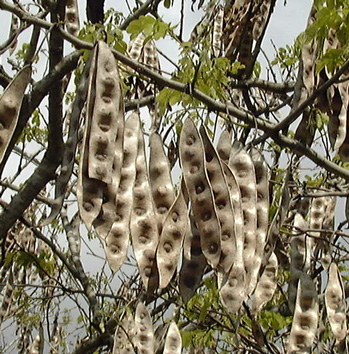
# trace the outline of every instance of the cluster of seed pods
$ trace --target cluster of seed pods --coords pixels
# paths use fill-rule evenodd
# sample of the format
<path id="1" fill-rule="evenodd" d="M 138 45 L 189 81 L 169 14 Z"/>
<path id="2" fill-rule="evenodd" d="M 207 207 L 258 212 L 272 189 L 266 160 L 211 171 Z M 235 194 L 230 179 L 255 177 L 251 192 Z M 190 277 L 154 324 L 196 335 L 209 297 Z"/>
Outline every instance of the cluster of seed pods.
<path id="1" fill-rule="evenodd" d="M 31 77 L 31 67 L 32 66 L 28 65 L 21 69 L 18 73 L 13 79 L 9 85 L 7 86 L 0 99 L 0 163 L 3 159 L 7 148 L 17 124 L 18 118 L 20 112 L 21 106 L 25 91 L 30 81 Z"/>

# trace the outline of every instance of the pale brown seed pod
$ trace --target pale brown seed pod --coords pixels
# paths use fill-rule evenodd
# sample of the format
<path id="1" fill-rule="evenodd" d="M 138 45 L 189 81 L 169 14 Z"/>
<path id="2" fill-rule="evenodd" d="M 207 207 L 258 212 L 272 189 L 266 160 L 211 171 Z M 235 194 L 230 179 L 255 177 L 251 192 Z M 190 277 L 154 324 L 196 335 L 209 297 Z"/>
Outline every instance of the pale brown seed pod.
<path id="1" fill-rule="evenodd" d="M 66 2 L 65 17 L 66 27 L 68 32 L 73 35 L 76 36 L 78 35 L 80 27 L 78 4 L 77 0 L 67 0 Z"/>
<path id="2" fill-rule="evenodd" d="M 25 91 L 29 83 L 31 78 L 31 74 L 32 70 L 30 65 L 28 65 L 18 72 L 9 85 L 7 86 L 0 99 L 0 162 L 3 160 L 6 150 L 11 139 L 14 131 L 16 127 L 21 106 Z"/>
<path id="3" fill-rule="evenodd" d="M 134 344 L 137 349 L 139 353 L 148 354 L 154 354 L 154 334 L 153 327 L 150 315 L 145 305 L 141 302 L 139 302 L 136 309 L 135 318 L 135 329 Z"/>
<path id="4" fill-rule="evenodd" d="M 202 250 L 210 265 L 215 269 L 219 263 L 221 250 L 220 247 L 221 231 L 215 208 L 212 190 L 206 174 L 204 150 L 201 138 L 192 120 L 188 118 L 184 122 L 180 136 L 179 151 L 180 159 L 183 171 L 184 178 L 190 200 L 192 204 L 192 208 L 195 220 L 200 233 Z"/>
<path id="5" fill-rule="evenodd" d="M 215 14 L 213 27 L 212 36 L 212 49 L 215 56 L 215 57 L 219 57 L 221 54 L 222 39 L 223 29 L 224 11 L 222 7 L 218 7 Z"/>
<path id="6" fill-rule="evenodd" d="M 337 341 L 340 342 L 346 338 L 347 334 L 346 306 L 345 292 L 342 280 L 337 265 L 334 263 L 332 263 L 329 269 L 329 274 L 328 283 L 325 292 L 325 300 L 326 310 L 331 329 Z"/>
<path id="7" fill-rule="evenodd" d="M 271 5 L 271 0 L 264 0 L 259 2 L 255 0 L 255 4 L 256 14 L 252 20 L 253 24 L 253 39 L 257 41 L 260 37 L 264 31 L 269 14 Z M 258 5 L 258 10 L 257 8 Z"/>
<path id="8" fill-rule="evenodd" d="M 145 65 L 158 71 L 160 68 L 159 60 L 155 44 L 153 40 L 150 40 L 144 45 L 143 50 L 143 57 L 141 61 Z"/>
<path id="9" fill-rule="evenodd" d="M 143 283 L 148 292 L 152 292 L 158 285 L 158 274 L 156 264 L 156 249 L 158 245 L 159 235 L 155 214 L 147 170 L 144 146 L 144 138 L 142 130 L 139 130 L 138 151 L 136 162 L 136 177 L 133 192 L 133 205 L 131 215 L 130 227 L 131 231 L 133 249 Z"/>
<path id="10" fill-rule="evenodd" d="M 123 101 L 121 90 L 119 74 L 115 59 L 109 46 L 104 41 L 98 41 L 98 51 L 95 83 L 96 87 L 96 92 L 91 122 L 89 141 L 88 172 L 89 178 L 98 180 L 108 184 L 112 183 L 113 177 L 113 166 L 116 147 L 116 141 L 119 125 L 119 120 L 123 118 L 123 114 L 118 114 L 123 105 L 119 103 Z"/>
<path id="11" fill-rule="evenodd" d="M 347 134 L 347 118 L 349 99 L 349 86 L 348 82 L 339 83 L 334 85 L 335 89 L 339 91 L 340 100 L 341 104 L 339 110 L 334 113 L 335 107 L 332 108 L 333 113 L 337 115 L 338 123 L 336 129 L 336 135 L 333 144 L 333 148 L 336 152 L 340 148 L 345 141 Z"/>
<path id="12" fill-rule="evenodd" d="M 206 169 L 209 181 L 211 185 L 213 193 L 217 216 L 221 227 L 221 257 L 219 267 L 226 274 L 230 269 L 234 260 L 236 251 L 235 228 L 234 218 L 231 216 L 234 214 L 231 202 L 229 190 L 224 174 L 222 165 L 219 158 L 218 154 L 209 138 L 204 126 L 200 126 L 200 135 L 201 135 L 204 147 L 206 164 Z"/>
<path id="13" fill-rule="evenodd" d="M 298 283 L 300 276 L 308 271 L 310 267 L 311 253 L 311 242 L 310 237 L 306 236 L 302 231 L 308 229 L 308 223 L 300 213 L 296 213 L 294 218 L 294 222 L 293 224 L 297 235 L 292 236 L 291 241 L 291 249 L 290 272 L 290 278 L 288 290 L 288 304 L 291 312 L 294 312 L 296 302 L 297 290 Z"/>
<path id="14" fill-rule="evenodd" d="M 89 143 L 91 128 L 91 123 L 96 93 L 96 69 L 98 48 L 96 45 L 93 51 L 89 76 L 86 109 L 84 135 L 80 157 L 77 191 L 77 196 L 80 215 L 88 230 L 91 230 L 92 224 L 99 214 L 102 206 L 103 191 L 105 187 L 104 183 L 98 180 L 90 178 L 88 171 Z"/>
<path id="15" fill-rule="evenodd" d="M 80 80 L 72 107 L 69 123 L 68 137 L 64 145 L 64 150 L 63 154 L 60 174 L 56 181 L 55 190 L 55 199 L 49 217 L 40 224 L 43 226 L 50 224 L 57 216 L 63 204 L 68 183 L 72 174 L 75 161 L 76 151 L 78 143 L 78 134 L 80 121 L 83 115 L 82 111 L 83 111 L 88 91 L 89 75 L 93 59 L 93 55 L 91 55 L 85 66 L 82 74 Z"/>
<path id="16" fill-rule="evenodd" d="M 167 286 L 176 270 L 178 261 L 182 247 L 184 237 L 188 231 L 189 225 L 188 209 L 181 191 L 180 191 L 175 201 L 169 211 L 165 220 L 164 219 L 163 227 L 156 255 L 159 274 L 159 287 L 164 288 Z"/>
<path id="17" fill-rule="evenodd" d="M 124 156 L 121 171 L 121 178 L 115 198 L 116 205 L 115 208 L 115 217 L 109 232 L 105 240 L 105 249 L 106 255 L 109 265 L 113 272 L 116 272 L 121 266 L 126 258 L 129 243 L 130 220 L 133 201 L 133 188 L 136 176 L 136 160 L 138 149 L 138 143 L 140 128 L 139 113 L 134 111 L 126 121 L 125 125 L 124 148 Z"/>
<path id="18" fill-rule="evenodd" d="M 267 302 L 271 300 L 273 296 L 277 286 L 277 281 L 278 261 L 276 256 L 274 252 L 273 252 L 270 257 L 262 274 L 258 282 L 254 293 L 254 297 L 252 307 L 252 313 L 256 315 L 263 307 Z"/>
<path id="19" fill-rule="evenodd" d="M 42 340 L 39 334 L 35 336 L 35 338 L 31 345 L 30 345 L 29 349 L 28 354 L 40 354 L 40 349 Z"/>
<path id="20" fill-rule="evenodd" d="M 289 341 L 287 349 L 287 354 L 294 354 L 302 352 L 311 352 L 318 325 L 318 310 L 319 312 L 318 297 L 315 286 L 309 275 L 302 273 L 298 285 L 296 304 Z"/>
<path id="21" fill-rule="evenodd" d="M 19 18 L 14 14 L 12 12 L 11 18 L 11 22 L 9 34 L 9 38 L 13 38 L 9 47 L 9 54 L 12 55 L 16 49 L 18 41 L 17 40 L 18 34 L 19 36 L 19 31 L 18 31 L 20 26 L 19 22 Z"/>
<path id="22" fill-rule="evenodd" d="M 201 245 L 199 229 L 195 226 L 193 216 L 190 219 L 191 224 L 190 226 L 190 230 L 186 233 L 183 246 L 183 251 L 182 266 L 179 275 L 179 286 L 180 294 L 184 302 L 187 303 L 194 294 L 196 290 L 199 286 L 205 270 L 207 266 L 207 262 L 206 258 L 203 254 Z"/>
<path id="23" fill-rule="evenodd" d="M 224 129 L 221 134 L 218 141 L 217 146 L 217 151 L 221 160 L 228 164 L 232 146 L 232 133 L 225 129 Z"/>
<path id="24" fill-rule="evenodd" d="M 267 235 L 269 218 L 269 191 L 268 178 L 269 178 L 267 165 L 261 153 L 257 149 L 252 149 L 251 153 L 252 161 L 254 166 L 256 177 L 257 199 L 256 209 L 257 215 L 256 244 L 254 259 L 254 267 L 251 273 L 251 288 L 247 291 L 252 291 L 253 284 L 256 284 L 264 253 L 264 249 L 266 244 Z"/>
<path id="25" fill-rule="evenodd" d="M 175 199 L 175 193 L 172 182 L 169 162 L 165 153 L 161 136 L 158 133 L 154 132 L 150 134 L 149 143 L 150 150 L 149 159 L 149 173 L 150 183 L 158 224 L 159 231 L 161 234 L 162 226 L 167 214 Z"/>
<path id="26" fill-rule="evenodd" d="M 168 329 L 165 342 L 163 354 L 180 354 L 182 351 L 182 341 L 180 333 L 178 328 L 175 322 L 171 322 L 171 323 Z"/>
<path id="27" fill-rule="evenodd" d="M 133 317 L 130 313 L 129 315 L 125 314 L 117 327 L 115 331 L 114 340 L 113 350 L 112 354 L 130 354 L 134 352 L 132 344 L 133 340 L 134 333 L 135 327 L 135 322 Z"/>
<path id="28" fill-rule="evenodd" d="M 131 59 L 138 61 L 140 60 L 142 54 L 143 44 L 145 37 L 143 34 L 144 33 L 139 33 L 135 38 L 131 40 L 128 46 L 127 51 L 127 52 Z"/>
<path id="29" fill-rule="evenodd" d="M 244 259 L 244 264 L 246 272 L 246 283 L 248 286 L 247 293 L 251 295 L 256 285 L 256 280 L 253 275 L 255 271 L 255 258 L 257 242 L 256 232 L 257 228 L 257 194 L 256 177 L 254 165 L 250 156 L 238 143 L 234 143 L 232 153 L 230 157 L 229 166 L 234 174 L 240 189 L 241 203 L 244 221 L 244 251 L 243 255 Z"/>

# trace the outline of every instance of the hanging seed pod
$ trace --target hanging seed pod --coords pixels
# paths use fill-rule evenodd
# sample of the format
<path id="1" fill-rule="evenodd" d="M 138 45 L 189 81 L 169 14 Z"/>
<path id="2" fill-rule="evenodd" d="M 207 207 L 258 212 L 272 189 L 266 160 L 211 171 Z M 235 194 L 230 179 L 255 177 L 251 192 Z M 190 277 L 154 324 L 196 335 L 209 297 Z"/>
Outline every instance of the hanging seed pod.
<path id="1" fill-rule="evenodd" d="M 253 148 L 251 152 L 252 161 L 254 166 L 256 177 L 257 199 L 256 211 L 257 213 L 256 244 L 254 259 L 254 267 L 251 273 L 251 284 L 248 293 L 252 292 L 254 284 L 256 284 L 264 253 L 264 249 L 266 244 L 269 216 L 269 200 L 268 169 L 264 159 L 260 152 Z"/>
<path id="2" fill-rule="evenodd" d="M 272 253 L 264 270 L 257 284 L 254 294 L 253 304 L 252 307 L 252 311 L 255 315 L 260 312 L 260 311 L 265 304 L 272 299 L 277 286 L 277 280 L 278 262 L 275 253 Z"/>
<path id="3" fill-rule="evenodd" d="M 72 107 L 69 124 L 68 138 L 64 146 L 64 150 L 62 159 L 61 172 L 56 181 L 55 190 L 55 199 L 49 217 L 41 223 L 41 227 L 50 224 L 57 216 L 63 204 L 67 186 L 73 170 L 78 142 L 78 135 L 80 120 L 83 115 L 82 111 L 83 111 L 87 96 L 89 80 L 89 75 L 93 70 L 90 65 L 95 65 L 93 55 L 92 53 L 83 70 Z"/>
<path id="4" fill-rule="evenodd" d="M 150 315 L 145 305 L 141 302 L 139 302 L 136 309 L 135 318 L 135 331 L 134 344 L 137 349 L 139 353 L 146 354 L 154 354 L 154 336 L 153 327 Z"/>
<path id="5" fill-rule="evenodd" d="M 71 35 L 77 36 L 79 32 L 80 26 L 79 16 L 78 5 L 77 0 L 67 0 L 66 3 L 65 15 L 65 19 L 67 30 Z"/>
<path id="6" fill-rule="evenodd" d="M 341 104 L 339 110 L 335 111 L 336 107 L 332 107 L 333 113 L 338 116 L 338 125 L 336 130 L 337 132 L 333 146 L 333 149 L 336 151 L 341 147 L 345 140 L 347 133 L 347 118 L 349 99 L 348 100 L 349 94 L 349 86 L 347 82 L 342 82 L 344 83 L 339 83 L 334 86 L 335 90 L 339 91 L 340 100 Z"/>
<path id="7" fill-rule="evenodd" d="M 250 156 L 240 145 L 234 142 L 232 154 L 229 161 L 229 165 L 236 178 L 240 190 L 242 211 L 244 220 L 244 254 L 243 254 L 246 273 L 246 282 L 248 285 L 247 294 L 251 294 L 256 285 L 256 280 L 253 274 L 255 274 L 255 258 L 257 243 L 256 231 L 257 229 L 257 194 L 256 177 L 254 165 Z"/>
<path id="8" fill-rule="evenodd" d="M 229 189 L 224 175 L 223 168 L 218 155 L 208 136 L 203 124 L 200 128 L 200 134 L 202 138 L 205 153 L 206 167 L 208 178 L 212 188 L 217 215 L 221 229 L 221 257 L 219 267 L 226 274 L 230 269 L 234 261 L 236 250 L 236 243 L 234 230 L 235 230 L 234 218 L 232 216 L 234 213 L 230 198 Z"/>
<path id="9" fill-rule="evenodd" d="M 143 44 L 145 37 L 143 34 L 144 33 L 139 33 L 135 38 L 131 40 L 129 44 L 127 50 L 128 55 L 129 53 L 130 58 L 136 61 L 139 61 L 141 57 L 142 54 Z"/>
<path id="10" fill-rule="evenodd" d="M 329 277 L 327 286 L 325 292 L 325 300 L 326 310 L 329 322 L 334 336 L 339 343 L 346 338 L 347 334 L 346 306 L 345 292 L 342 280 L 336 264 L 332 263 L 329 269 Z"/>
<path id="11" fill-rule="evenodd" d="M 105 240 L 105 249 L 106 255 L 109 265 L 113 272 L 116 272 L 122 265 L 126 257 L 129 244 L 130 220 L 133 202 L 133 188 L 136 176 L 136 160 L 138 149 L 138 142 L 140 131 L 140 124 L 138 112 L 134 112 L 126 121 L 125 126 L 125 131 L 123 153 L 124 158 L 121 170 L 121 176 L 119 185 L 115 200 L 116 201 L 115 216 L 110 230 Z"/>
<path id="12" fill-rule="evenodd" d="M 212 46 L 213 52 L 215 57 L 219 57 L 221 54 L 222 39 L 223 29 L 224 11 L 222 7 L 218 7 L 216 11 L 215 17 L 214 20 L 212 36 Z"/>
<path id="13" fill-rule="evenodd" d="M 296 301 L 297 292 L 297 288 L 300 276 L 308 271 L 310 267 L 311 253 L 311 242 L 310 237 L 307 237 L 302 231 L 308 229 L 308 224 L 300 213 L 296 213 L 294 219 L 294 224 L 295 231 L 298 235 L 292 236 L 291 241 L 291 250 L 290 273 L 290 278 L 288 290 L 288 304 L 291 312 L 294 312 Z"/>
<path id="14" fill-rule="evenodd" d="M 114 343 L 113 350 L 112 354 L 130 354 L 134 352 L 132 344 L 133 340 L 134 333 L 135 327 L 135 322 L 133 316 L 125 314 L 116 329 L 114 337 Z"/>
<path id="15" fill-rule="evenodd" d="M 295 139 L 307 146 L 311 146 L 313 142 L 315 135 L 316 130 L 313 124 L 312 123 L 312 117 L 314 113 L 313 111 L 305 110 L 303 113 L 301 121 L 298 126 L 295 133 Z M 296 152 L 297 156 L 301 156 L 301 154 Z"/>
<path id="16" fill-rule="evenodd" d="M 324 219 L 326 210 L 326 197 L 314 197 L 311 202 L 311 205 L 309 215 L 309 227 L 311 230 L 322 229 Z M 313 231 L 309 233 L 312 237 L 312 244 L 321 236 L 320 232 Z"/>
<path id="17" fill-rule="evenodd" d="M 35 338 L 31 345 L 30 346 L 28 353 L 29 354 L 40 354 L 41 351 L 40 350 L 42 339 L 41 340 L 39 333 Z"/>
<path id="18" fill-rule="evenodd" d="M 95 85 L 96 85 L 96 93 L 90 130 L 89 141 L 88 172 L 89 177 L 99 180 L 107 184 L 112 184 L 113 166 L 116 147 L 116 139 L 121 117 L 123 120 L 123 114 L 119 114 L 121 106 L 122 98 L 119 74 L 115 59 L 109 46 L 104 41 L 98 41 L 98 50 Z"/>
<path id="19" fill-rule="evenodd" d="M 151 192 L 148 176 L 145 157 L 143 132 L 139 130 L 138 151 L 136 162 L 136 177 L 133 192 L 133 204 L 130 225 L 133 248 L 135 256 L 143 283 L 148 292 L 152 292 L 158 285 L 158 274 L 156 264 L 156 250 L 159 239 L 159 235 L 156 221 Z"/>
<path id="20" fill-rule="evenodd" d="M 221 250 L 220 247 L 221 232 L 215 208 L 212 190 L 206 174 L 204 150 L 200 136 L 192 120 L 186 119 L 182 128 L 180 139 L 179 148 L 180 159 L 183 170 L 184 177 L 192 207 L 195 220 L 200 233 L 202 250 L 210 265 L 214 268 L 219 264 Z"/>
<path id="21" fill-rule="evenodd" d="M 9 85 L 7 86 L 0 99 L 0 162 L 2 162 L 7 148 L 17 124 L 18 119 L 24 94 L 28 84 L 29 84 L 31 77 L 31 66 L 27 65 L 21 70 L 18 73 L 13 79 Z"/>
<path id="22" fill-rule="evenodd" d="M 91 178 L 88 173 L 89 151 L 89 145 L 88 143 L 90 139 L 92 115 L 94 107 L 94 103 L 96 94 L 96 69 L 98 46 L 95 46 L 92 56 L 88 84 L 88 88 L 86 108 L 85 127 L 81 153 L 80 158 L 77 192 L 78 204 L 81 218 L 84 222 L 88 230 L 90 230 L 93 222 L 99 214 L 102 206 L 103 191 L 105 187 L 104 183 L 98 180 Z"/>
<path id="23" fill-rule="evenodd" d="M 182 348 L 182 341 L 180 333 L 178 328 L 175 322 L 171 322 L 166 337 L 164 349 L 163 354 L 181 354 Z"/>
<path id="24" fill-rule="evenodd" d="M 143 57 L 141 61 L 147 66 L 156 70 L 157 71 L 159 71 L 160 67 L 159 60 L 155 44 L 153 40 L 149 40 L 144 46 L 143 49 Z"/>
<path id="25" fill-rule="evenodd" d="M 189 225 L 189 220 L 187 206 L 181 191 L 170 209 L 164 222 L 156 255 L 159 274 L 159 288 L 165 288 L 169 283 L 177 268 L 178 261 L 182 247 L 184 237 L 188 231 Z"/>
<path id="26" fill-rule="evenodd" d="M 219 138 L 217 145 L 217 151 L 221 160 L 228 164 L 231 151 L 232 144 L 231 142 L 232 138 L 232 134 L 227 129 L 223 130 Z"/>
<path id="27" fill-rule="evenodd" d="M 19 27 L 19 19 L 16 15 L 12 13 L 11 18 L 11 22 L 9 34 L 9 38 L 13 38 L 9 47 L 9 53 L 11 56 L 14 52 L 17 46 L 18 41 L 17 40 L 17 39 L 19 32 L 18 33 Z"/>
<path id="28" fill-rule="evenodd" d="M 196 290 L 199 286 L 205 270 L 207 263 L 206 257 L 203 254 L 201 244 L 200 235 L 199 231 L 195 225 L 193 217 L 191 215 L 190 219 L 191 225 L 191 229 L 186 233 L 183 246 L 183 253 L 182 266 L 179 275 L 179 288 L 180 294 L 184 302 L 187 303 L 194 294 Z"/>
<path id="29" fill-rule="evenodd" d="M 99 237 L 105 240 L 116 217 L 116 205 L 117 201 L 116 196 L 120 181 L 121 175 L 121 171 L 123 159 L 124 145 L 124 109 L 123 102 L 124 101 L 120 100 L 120 104 L 118 116 L 118 129 L 115 143 L 115 147 L 114 158 L 112 168 L 112 183 L 105 186 L 103 193 L 103 201 L 100 213 L 94 222 L 94 226 L 97 233 Z"/>
<path id="30" fill-rule="evenodd" d="M 290 334 L 289 343 L 287 350 L 287 354 L 294 354 L 302 352 L 310 352 L 316 335 L 318 324 L 318 312 L 319 308 L 318 301 L 318 297 L 315 286 L 309 275 L 303 273 L 299 280 L 297 294 L 296 305 Z"/>
<path id="31" fill-rule="evenodd" d="M 255 1 L 254 3 L 254 7 L 253 12 L 256 13 L 256 14 L 252 20 L 253 26 L 253 39 L 257 41 L 258 41 L 264 30 L 269 16 L 271 5 L 271 0 L 265 0 L 261 1 Z"/>
<path id="32" fill-rule="evenodd" d="M 170 165 L 164 150 L 161 136 L 156 132 L 150 134 L 149 143 L 150 148 L 149 169 L 149 173 L 151 189 L 158 222 L 159 233 L 161 233 L 163 223 L 168 212 L 175 199 L 175 195 L 170 172 Z"/>

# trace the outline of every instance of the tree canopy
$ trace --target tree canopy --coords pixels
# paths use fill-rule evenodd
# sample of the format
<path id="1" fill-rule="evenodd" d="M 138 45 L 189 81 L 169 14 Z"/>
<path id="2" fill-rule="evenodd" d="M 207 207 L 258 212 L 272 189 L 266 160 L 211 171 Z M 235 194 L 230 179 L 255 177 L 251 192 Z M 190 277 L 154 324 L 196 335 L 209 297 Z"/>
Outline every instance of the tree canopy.
<path id="1" fill-rule="evenodd" d="M 11 23 L 8 38 L 1 44 L 0 153 L 0 348 L 3 353 L 234 353 L 346 353 L 348 280 L 349 156 L 349 59 L 349 2 L 345 0 L 314 0 L 304 31 L 285 48 L 275 48 L 275 55 L 269 58 L 264 51 L 266 33 L 277 0 L 181 0 L 149 0 L 123 4 L 124 10 L 108 8 L 103 0 L 56 0 L 20 1 L 0 0 L 1 15 Z M 187 37 L 188 17 L 199 10 L 203 15 Z M 178 10 L 179 23 L 169 23 L 167 15 Z M 179 54 L 157 48 L 160 41 Z"/>

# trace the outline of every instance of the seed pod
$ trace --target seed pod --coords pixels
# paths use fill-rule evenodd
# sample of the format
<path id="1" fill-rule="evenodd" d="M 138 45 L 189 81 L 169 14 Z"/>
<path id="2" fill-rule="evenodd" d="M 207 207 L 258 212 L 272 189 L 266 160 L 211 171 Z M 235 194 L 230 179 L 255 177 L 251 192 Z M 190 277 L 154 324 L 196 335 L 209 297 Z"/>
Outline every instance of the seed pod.
<path id="1" fill-rule="evenodd" d="M 159 240 L 159 236 L 152 199 L 147 170 L 145 157 L 143 132 L 139 130 L 138 151 L 136 162 L 136 177 L 133 192 L 133 204 L 130 225 L 133 248 L 135 256 L 143 283 L 148 292 L 152 292 L 158 285 L 158 276 L 156 264 L 156 250 Z"/>
<path id="2" fill-rule="evenodd" d="M 135 318 L 135 331 L 134 344 L 137 349 L 139 353 L 148 354 L 154 354 L 154 336 L 153 327 L 150 315 L 145 305 L 141 302 L 139 302 L 136 309 Z"/>
<path id="3" fill-rule="evenodd" d="M 31 77 L 31 66 L 27 65 L 21 70 L 18 73 L 13 79 L 9 85 L 7 86 L 0 99 L 0 164 L 4 157 L 7 148 L 17 124 L 18 118 L 20 111 L 23 98 L 26 88 L 30 81 Z"/>
<path id="4" fill-rule="evenodd" d="M 346 310 L 346 305 L 345 292 L 342 280 L 336 264 L 332 263 L 329 269 L 329 274 L 328 283 L 325 292 L 325 300 L 326 310 L 329 322 L 333 333 L 335 338 L 339 342 L 346 338 L 347 333 Z"/>
<path id="5" fill-rule="evenodd" d="M 298 235 L 292 236 L 291 241 L 291 250 L 290 273 L 290 278 L 288 290 L 288 302 L 291 312 L 294 312 L 296 300 L 297 292 L 297 288 L 300 276 L 308 271 L 310 267 L 311 251 L 311 242 L 310 238 L 306 236 L 302 231 L 308 229 L 308 223 L 304 219 L 301 214 L 297 213 L 296 212 L 294 220 L 294 226 Z"/>
<path id="6" fill-rule="evenodd" d="M 11 22 L 9 34 L 9 38 L 12 38 L 11 43 L 9 47 L 9 54 L 12 55 L 15 50 L 17 46 L 18 41 L 17 40 L 19 33 L 19 19 L 16 15 L 12 13 L 11 18 Z"/>
<path id="7" fill-rule="evenodd" d="M 163 354 L 181 354 L 182 348 L 182 341 L 180 333 L 178 328 L 175 322 L 171 322 L 167 333 L 166 338 Z"/>
<path id="8" fill-rule="evenodd" d="M 252 312 L 256 315 L 262 308 L 267 302 L 271 300 L 273 296 L 276 289 L 277 283 L 277 279 L 278 263 L 277 258 L 274 252 L 273 252 L 270 257 L 266 266 L 257 284 L 254 294 L 253 305 Z"/>
<path id="9" fill-rule="evenodd" d="M 40 337 L 39 333 L 35 338 L 31 345 L 30 346 L 28 353 L 29 354 L 39 354 L 41 353 L 40 349 L 42 340 Z"/>
<path id="10" fill-rule="evenodd" d="M 349 98 L 349 86 L 347 82 L 342 82 L 344 83 L 339 83 L 334 86 L 335 90 L 339 90 L 340 101 L 340 105 L 339 110 L 335 110 L 336 107 L 332 107 L 333 114 L 337 115 L 338 119 L 337 133 L 334 141 L 333 148 L 336 151 L 341 147 L 345 140 L 347 133 L 347 113 L 349 101 L 348 96 Z"/>
<path id="11" fill-rule="evenodd" d="M 79 31 L 80 25 L 79 16 L 78 5 L 77 0 L 67 0 L 66 3 L 65 15 L 65 19 L 67 30 L 71 35 L 77 36 Z"/>
<path id="12" fill-rule="evenodd" d="M 129 53 L 130 58 L 136 61 L 139 61 L 141 57 L 142 54 L 143 44 L 145 37 L 143 34 L 144 33 L 139 33 L 135 38 L 131 40 L 129 44 L 127 50 L 128 55 Z"/>
<path id="13" fill-rule="evenodd" d="M 210 265 L 214 268 L 219 264 L 221 250 L 220 247 L 221 232 L 215 208 L 212 190 L 206 174 L 204 150 L 200 136 L 192 120 L 186 119 L 182 128 L 180 139 L 179 148 L 180 159 L 183 171 L 184 177 L 192 207 L 195 220 L 200 233 L 202 250 Z"/>
<path id="14" fill-rule="evenodd" d="M 78 143 L 78 134 L 80 121 L 83 115 L 82 111 L 84 107 L 88 90 L 89 78 L 89 74 L 91 71 L 91 65 L 94 65 L 94 55 L 91 55 L 83 70 L 72 107 L 69 124 L 68 138 L 64 146 L 63 156 L 62 157 L 61 172 L 56 181 L 55 190 L 55 199 L 49 217 L 41 223 L 41 227 L 50 224 L 57 216 L 63 204 L 68 183 L 72 174 L 75 161 L 76 151 Z"/>
<path id="15" fill-rule="evenodd" d="M 254 284 L 256 284 L 263 257 L 266 242 L 268 226 L 269 216 L 269 202 L 268 169 L 264 159 L 260 152 L 256 149 L 252 149 L 251 154 L 252 160 L 254 167 L 256 175 L 257 201 L 256 209 L 257 213 L 256 245 L 255 251 L 254 262 L 254 267 L 251 273 L 251 285 L 248 291 L 252 291 Z"/>
<path id="16" fill-rule="evenodd" d="M 219 57 L 221 54 L 222 37 L 223 29 L 224 11 L 222 7 L 218 7 L 216 11 L 215 17 L 214 20 L 212 36 L 212 46 L 213 52 L 215 57 Z"/>
<path id="17" fill-rule="evenodd" d="M 170 172 L 170 166 L 163 147 L 163 143 L 160 135 L 154 132 L 150 134 L 149 142 L 150 150 L 149 169 L 149 173 L 151 189 L 158 222 L 159 233 L 161 233 L 163 223 L 168 212 L 175 199 L 175 195 Z"/>
<path id="18" fill-rule="evenodd" d="M 115 215 L 111 228 L 105 240 L 105 249 L 106 255 L 109 265 L 113 272 L 116 272 L 122 265 L 126 257 L 129 244 L 130 220 L 133 201 L 133 188 L 136 176 L 136 160 L 138 149 L 138 143 L 140 128 L 139 114 L 135 112 L 126 120 L 125 127 L 123 162 L 121 170 L 121 176 L 120 181 L 115 199 L 116 202 Z"/>
<path id="19" fill-rule="evenodd" d="M 208 136 L 203 124 L 200 128 L 200 134 L 202 138 L 205 153 L 206 167 L 208 178 L 212 188 L 217 215 L 221 229 L 221 257 L 219 267 L 225 274 L 229 271 L 233 263 L 235 257 L 236 249 L 235 232 L 234 234 L 235 227 L 233 215 L 233 209 L 230 198 L 229 189 L 224 175 L 223 168 L 218 155 Z"/>
<path id="20" fill-rule="evenodd" d="M 184 302 L 187 303 L 194 294 L 196 290 L 199 286 L 205 270 L 207 263 L 206 257 L 203 254 L 201 246 L 200 234 L 197 228 L 194 223 L 194 218 L 190 217 L 191 227 L 188 231 L 185 236 L 183 247 L 183 253 L 182 266 L 179 275 L 179 286 L 180 294 Z"/>
<path id="21" fill-rule="evenodd" d="M 309 215 L 309 228 L 313 230 L 316 229 L 322 229 L 324 219 L 326 210 L 326 197 L 314 197 L 311 202 L 311 205 Z M 312 237 L 311 243 L 313 245 L 315 241 L 318 241 L 315 239 L 320 237 L 320 233 L 318 232 L 313 231 L 309 233 Z"/>
<path id="22" fill-rule="evenodd" d="M 217 151 L 219 155 L 219 156 L 222 160 L 223 161 L 228 164 L 231 151 L 232 143 L 231 144 L 232 134 L 227 129 L 223 130 L 219 138 L 217 145 Z"/>
<path id="23" fill-rule="evenodd" d="M 318 312 L 319 308 L 318 303 L 318 297 L 315 286 L 309 275 L 302 273 L 298 285 L 296 305 L 290 334 L 289 343 L 287 350 L 287 354 L 294 354 L 302 352 L 311 352 L 312 345 L 317 331 L 318 323 Z"/>
<path id="24" fill-rule="evenodd" d="M 257 226 L 257 211 L 256 207 L 257 203 L 257 191 L 255 170 L 254 165 L 250 156 L 245 150 L 236 143 L 233 146 L 233 150 L 229 161 L 229 165 L 236 178 L 240 190 L 241 198 L 241 203 L 244 221 L 244 264 L 246 272 L 246 282 L 248 285 L 247 293 L 251 294 L 256 285 L 256 280 L 253 276 L 255 269 L 255 258 L 257 242 L 256 234 Z"/>
<path id="25" fill-rule="evenodd" d="M 141 61 L 145 65 L 158 71 L 159 71 L 160 67 L 159 60 L 155 44 L 153 40 L 150 40 L 144 45 L 143 50 L 143 57 Z"/>
<path id="26" fill-rule="evenodd" d="M 256 12 L 256 14 L 252 20 L 253 26 L 253 39 L 257 41 L 259 41 L 258 40 L 262 34 L 266 25 L 270 11 L 271 4 L 271 0 L 264 0 L 262 1 L 255 1 L 254 6 L 253 12 Z"/>
<path id="27" fill-rule="evenodd" d="M 165 220 L 156 254 L 159 274 L 159 287 L 164 288 L 167 286 L 176 270 L 178 261 L 182 247 L 184 237 L 188 231 L 189 225 L 189 220 L 187 207 L 182 192 L 180 192 L 169 211 Z"/>
<path id="28" fill-rule="evenodd" d="M 89 139 L 88 174 L 90 178 L 96 179 L 108 184 L 112 183 L 113 165 L 116 148 L 115 144 L 118 130 L 120 124 L 119 120 L 123 118 L 123 114 L 119 114 L 122 104 L 122 98 L 119 74 L 115 59 L 110 48 L 105 42 L 99 40 L 95 83 L 96 87 L 96 93 L 91 124 L 91 129 Z"/>
<path id="29" fill-rule="evenodd" d="M 91 131 L 91 123 L 96 93 L 96 67 L 98 47 L 95 45 L 91 61 L 91 65 L 88 83 L 88 87 L 84 135 L 80 157 L 79 171 L 77 193 L 78 204 L 81 218 L 84 222 L 88 230 L 90 230 L 93 222 L 100 212 L 102 204 L 103 192 L 105 185 L 104 183 L 98 180 L 91 178 L 88 173 L 89 143 L 88 145 Z"/>
<path id="30" fill-rule="evenodd" d="M 130 315 L 125 314 L 116 329 L 114 337 L 114 343 L 113 350 L 112 354 L 130 354 L 134 352 L 132 345 L 134 333 L 135 325 L 133 317 L 130 313 Z"/>

